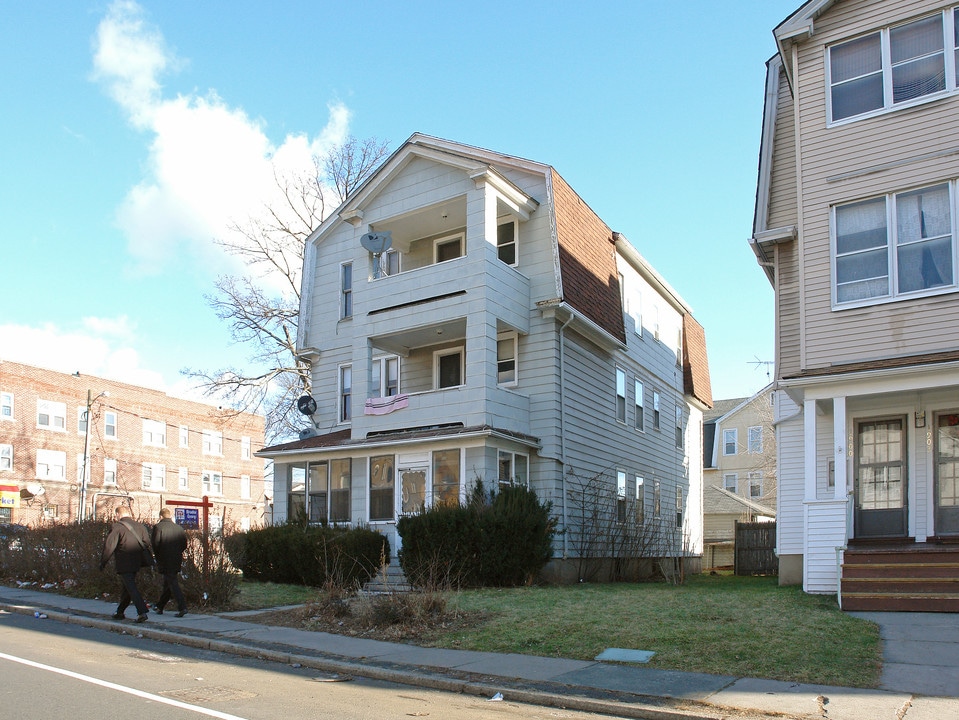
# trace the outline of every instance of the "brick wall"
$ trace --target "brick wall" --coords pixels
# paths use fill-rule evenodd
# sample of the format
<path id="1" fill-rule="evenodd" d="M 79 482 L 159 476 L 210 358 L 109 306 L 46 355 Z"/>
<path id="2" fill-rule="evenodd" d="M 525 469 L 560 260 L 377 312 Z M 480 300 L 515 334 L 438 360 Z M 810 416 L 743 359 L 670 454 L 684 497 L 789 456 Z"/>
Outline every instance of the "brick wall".
<path id="1" fill-rule="evenodd" d="M 92 376 L 71 375 L 7 361 L 0 361 L 0 400 L 12 398 L 12 415 L 2 415 L 5 409 L 0 402 L 0 451 L 12 449 L 12 468 L 0 452 L 0 484 L 20 487 L 19 507 L 12 509 L 11 521 L 30 525 L 46 521 L 72 522 L 78 518 L 82 464 L 85 450 L 89 468 L 84 515 L 112 517 L 112 507 L 121 502 L 130 504 L 136 517 L 153 522 L 162 504 L 169 500 L 197 501 L 207 494 L 215 505 L 210 512 L 228 525 L 255 526 L 264 523 L 264 461 L 251 455 L 264 445 L 264 419 L 248 412 L 235 415 L 206 404 L 172 397 L 162 392 Z M 204 430 L 222 434 L 222 453 L 204 454 Z M 166 475 L 161 486 L 144 489 L 144 463 Z M 46 459 L 44 450 L 62 454 L 66 464 L 47 473 L 37 460 Z M 222 493 L 203 485 L 203 473 L 217 473 L 222 480 Z M 159 446 L 145 441 L 144 420 L 157 431 L 157 441 L 165 432 L 165 443 Z M 89 396 L 92 400 L 88 438 L 80 423 Z M 115 484 L 105 483 L 107 468 L 116 465 Z M 241 495 L 242 476 L 249 476 L 249 498 Z M 40 423 L 39 413 L 50 409 L 48 426 Z M 186 487 L 180 487 L 179 468 L 186 468 Z M 186 426 L 186 447 L 181 447 L 180 426 Z M 243 459 L 242 452 L 248 445 L 250 457 Z"/>

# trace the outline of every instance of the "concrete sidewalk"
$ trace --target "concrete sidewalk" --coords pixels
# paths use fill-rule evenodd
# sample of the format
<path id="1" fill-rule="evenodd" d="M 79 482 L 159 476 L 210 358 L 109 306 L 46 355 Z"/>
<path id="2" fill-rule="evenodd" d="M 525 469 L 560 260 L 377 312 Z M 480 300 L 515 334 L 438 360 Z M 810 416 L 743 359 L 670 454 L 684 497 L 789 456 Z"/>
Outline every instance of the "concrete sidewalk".
<path id="1" fill-rule="evenodd" d="M 111 620 L 114 603 L 66 597 L 39 591 L 0 586 L 0 610 L 32 614 L 42 612 L 52 620 L 133 633 L 144 637 L 333 672 L 490 697 L 500 692 L 505 700 L 639 718 L 716 720 L 734 715 L 741 718 L 827 718 L 837 720 L 959 720 L 959 621 L 956 615 L 894 613 L 862 614 L 881 625 L 888 662 L 881 689 L 870 690 L 797 684 L 775 681 L 654 669 L 642 665 L 430 648 L 264 625 L 244 620 L 249 613 L 156 615 L 143 624 Z"/>

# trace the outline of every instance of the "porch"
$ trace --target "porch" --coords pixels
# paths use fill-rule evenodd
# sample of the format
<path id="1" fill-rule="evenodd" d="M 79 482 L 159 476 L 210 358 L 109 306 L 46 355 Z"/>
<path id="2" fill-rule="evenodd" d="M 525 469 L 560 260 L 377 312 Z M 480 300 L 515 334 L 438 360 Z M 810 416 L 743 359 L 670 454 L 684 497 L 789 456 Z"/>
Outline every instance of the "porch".
<path id="1" fill-rule="evenodd" d="M 959 612 L 959 543 L 915 542 L 851 544 L 843 553 L 839 600 L 842 610 L 856 611 Z"/>

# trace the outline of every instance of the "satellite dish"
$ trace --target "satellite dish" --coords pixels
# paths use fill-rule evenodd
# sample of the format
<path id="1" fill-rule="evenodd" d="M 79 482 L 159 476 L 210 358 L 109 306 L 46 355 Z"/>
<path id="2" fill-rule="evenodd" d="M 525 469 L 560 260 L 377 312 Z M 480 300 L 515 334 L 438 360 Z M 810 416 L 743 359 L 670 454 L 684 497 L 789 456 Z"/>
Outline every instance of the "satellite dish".
<path id="1" fill-rule="evenodd" d="M 45 490 L 43 486 L 37 483 L 29 483 L 21 492 L 22 496 L 24 492 L 30 497 L 36 497 L 44 494 Z"/>
<path id="2" fill-rule="evenodd" d="M 310 439 L 308 438 L 316 437 L 318 433 L 315 428 L 309 427 L 300 430 L 298 434 L 300 440 Z"/>
<path id="3" fill-rule="evenodd" d="M 297 400 L 296 404 L 298 411 L 302 414 L 309 416 L 313 415 L 317 409 L 317 405 L 315 399 L 311 396 L 307 394 L 302 396 Z"/>
<path id="4" fill-rule="evenodd" d="M 360 238 L 360 242 L 363 247 L 370 252 L 376 255 L 383 253 L 391 247 L 392 242 L 390 230 L 383 232 L 373 232 L 365 234 Z"/>

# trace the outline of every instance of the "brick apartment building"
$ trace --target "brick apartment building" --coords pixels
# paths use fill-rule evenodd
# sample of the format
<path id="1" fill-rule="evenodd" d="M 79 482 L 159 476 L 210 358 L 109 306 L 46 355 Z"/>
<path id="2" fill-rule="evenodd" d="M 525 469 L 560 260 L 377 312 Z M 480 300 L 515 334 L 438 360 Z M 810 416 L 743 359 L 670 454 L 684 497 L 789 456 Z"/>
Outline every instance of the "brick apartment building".
<path id="1" fill-rule="evenodd" d="M 71 375 L 0 359 L 0 522 L 33 525 L 45 522 L 73 522 L 83 518 L 110 517 L 115 504 L 130 504 L 135 516 L 153 521 L 166 501 L 200 501 L 204 495 L 214 504 L 210 511 L 211 529 L 223 524 L 243 529 L 263 524 L 268 501 L 264 494 L 264 461 L 252 454 L 264 444 L 264 418 L 250 413 L 235 415 L 207 404 L 176 398 L 155 390 L 78 373 Z"/>

